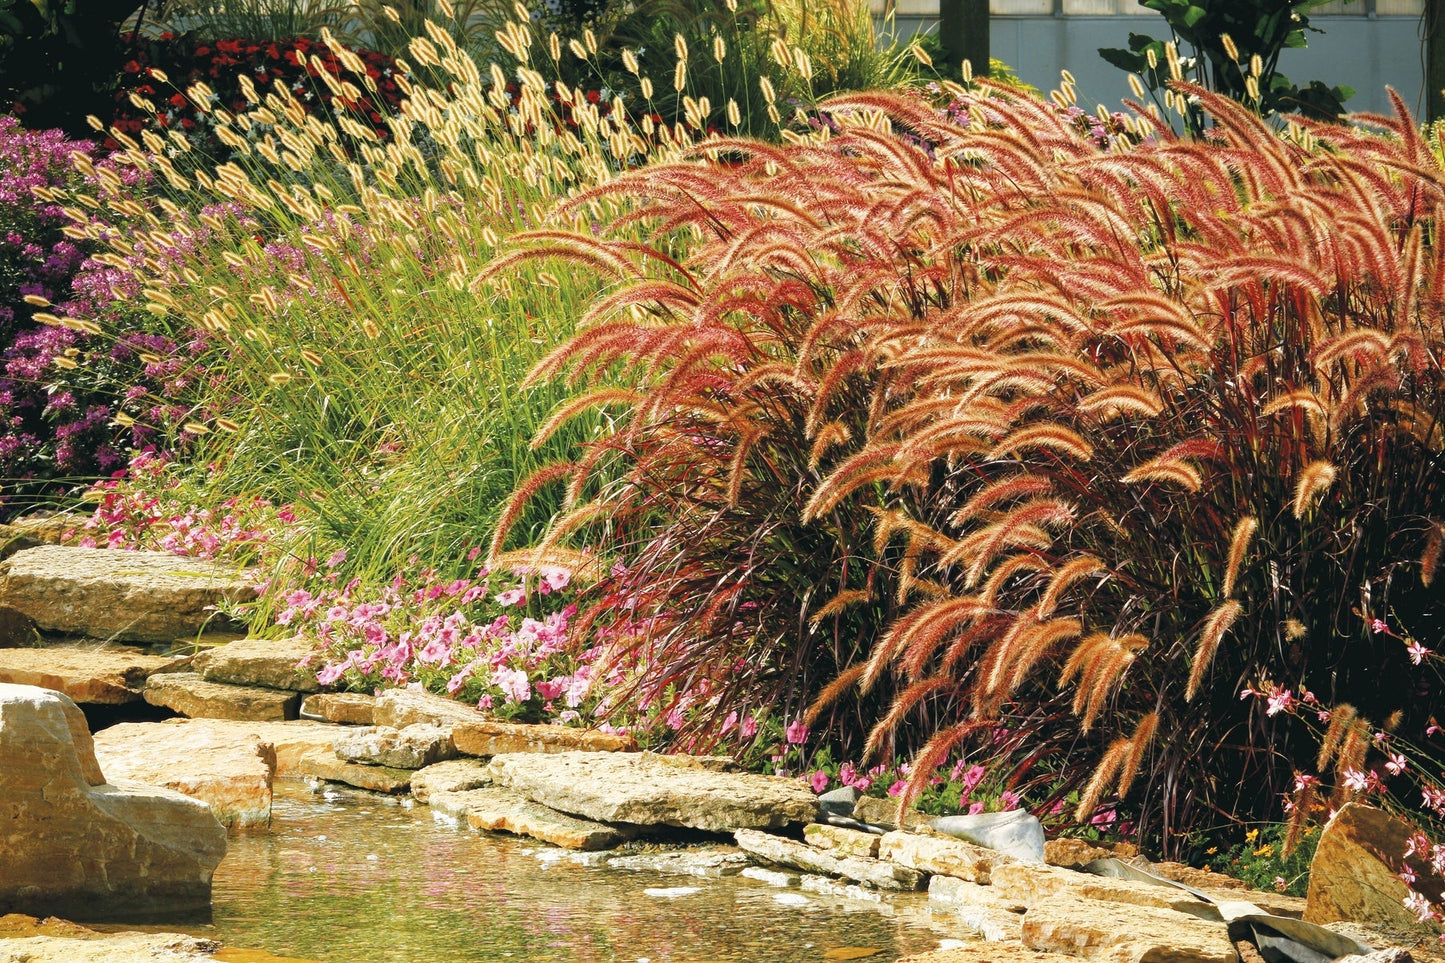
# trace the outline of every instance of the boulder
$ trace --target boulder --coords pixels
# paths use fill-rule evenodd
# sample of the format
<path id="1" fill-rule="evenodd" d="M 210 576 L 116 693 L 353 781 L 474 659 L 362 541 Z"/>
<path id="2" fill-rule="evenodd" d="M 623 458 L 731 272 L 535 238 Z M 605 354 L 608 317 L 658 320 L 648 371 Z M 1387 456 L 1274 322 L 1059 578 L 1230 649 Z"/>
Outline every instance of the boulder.
<path id="1" fill-rule="evenodd" d="M 44 630 L 103 639 L 165 643 L 196 636 L 215 616 L 221 603 L 253 600 L 257 592 L 247 573 L 231 565 L 181 557 L 162 552 L 110 550 L 44 545 L 18 552 L 0 565 L 0 603 L 22 612 Z"/>
<path id="2" fill-rule="evenodd" d="M 303 638 L 275 640 L 246 638 L 205 650 L 193 658 L 192 666 L 206 681 L 233 685 L 256 686 L 300 692 L 317 692 L 320 688 L 315 669 L 308 664 L 316 657 L 315 648 Z"/>
<path id="3" fill-rule="evenodd" d="M 111 645 L 97 646 L 66 645 L 43 648 L 0 648 L 0 683 L 41 687 L 62 693 L 77 703 L 116 705 L 139 701 L 142 697 L 142 688 L 150 675 L 183 664 L 185 660 L 147 654 L 135 648 Z"/>
<path id="4" fill-rule="evenodd" d="M 416 771 L 411 780 L 411 792 L 419 802 L 426 803 L 433 794 L 445 792 L 456 792 L 487 787 L 491 785 L 491 777 L 484 762 L 468 758 L 459 758 L 436 763 Z"/>
<path id="5" fill-rule="evenodd" d="M 242 728 L 229 732 L 156 723 L 124 723 L 103 729 L 94 736 L 96 758 L 107 776 L 170 789 L 208 804 L 216 818 L 230 830 L 269 827 L 276 762 L 274 746 Z"/>
<path id="6" fill-rule="evenodd" d="M 376 697 L 362 693 L 315 693 L 305 697 L 300 708 L 300 714 L 303 718 L 349 725 L 373 725 Z"/>
<path id="7" fill-rule="evenodd" d="M 187 717 L 212 718 L 245 721 L 282 721 L 297 718 L 300 695 L 295 692 L 259 687 L 232 685 L 205 681 L 200 674 L 193 672 L 168 672 L 150 676 L 146 681 L 142 693 L 146 702 L 167 708 Z"/>
<path id="8" fill-rule="evenodd" d="M 571 751 L 622 751 L 636 749 L 635 740 L 631 737 L 556 725 L 532 725 L 489 720 L 479 720 L 453 726 L 452 737 L 457 751 L 465 755 L 485 757 L 509 753 L 545 753 Z"/>
<path id="9" fill-rule="evenodd" d="M 649 754 L 602 752 L 569 752 L 553 754 L 504 754 L 493 757 L 489 766 L 495 783 L 555 809 L 601 822 L 686 827 L 719 833 L 744 828 L 768 829 L 812 821 L 817 811 L 816 796 L 797 780 L 759 775 L 726 773 L 669 764 Z"/>
<path id="10" fill-rule="evenodd" d="M 59 693 L 33 687 L 0 684 L 0 912 L 26 912 L 83 919 L 201 910 L 209 906 L 212 876 L 226 849 L 226 832 L 205 804 L 169 790 L 132 783 L 105 784 L 83 715 L 74 702 Z"/>
<path id="11" fill-rule="evenodd" d="M 330 744 L 323 748 L 312 748 L 301 753 L 294 761 L 296 774 L 312 778 L 339 783 L 370 791 L 391 794 L 398 794 L 408 791 L 414 770 L 393 767 L 349 762 L 339 757 Z"/>
<path id="12" fill-rule="evenodd" d="M 923 873 L 885 861 L 862 856 L 839 856 L 790 839 L 751 829 L 738 829 L 734 835 L 738 845 L 745 852 L 776 864 L 809 872 L 841 877 L 875 889 L 910 891 L 922 889 L 926 878 Z"/>
<path id="13" fill-rule="evenodd" d="M 1323 924 L 1343 920 L 1419 930 L 1426 928 L 1403 904 L 1410 888 L 1438 905 L 1445 893 L 1445 880 L 1433 870 L 1427 860 L 1404 856 L 1412 829 L 1401 820 L 1375 807 L 1353 802 L 1345 804 L 1324 827 L 1311 864 L 1305 921 Z M 1408 887 L 1397 875 L 1406 868 L 1416 876 L 1414 886 Z"/>
<path id="14" fill-rule="evenodd" d="M 1119 963 L 1237 963 L 1239 957 L 1223 921 L 1210 921 L 1172 910 L 1058 896 L 1031 906 L 1023 917 L 1021 940 L 1027 948 Z"/>
<path id="15" fill-rule="evenodd" d="M 384 726 L 374 726 L 346 729 L 334 739 L 336 754 L 347 761 L 411 770 L 415 770 L 456 757 L 457 753 L 448 729 L 424 723 L 410 725 L 399 730 Z"/>
<path id="16" fill-rule="evenodd" d="M 229 720 L 196 718 L 192 719 L 172 719 L 150 724 L 159 727 L 173 727 L 176 732 L 213 733 L 223 737 L 252 736 L 274 747 L 276 759 L 276 776 L 281 777 L 303 777 L 309 775 L 303 763 L 313 755 L 324 754 L 340 765 L 341 761 L 336 758 L 332 744 L 339 730 L 338 726 L 301 720 L 280 722 L 254 721 L 249 722 Z"/>
<path id="17" fill-rule="evenodd" d="M 1016 863 L 1013 857 L 947 836 L 899 831 L 894 831 L 883 836 L 880 841 L 879 858 L 926 873 L 947 875 L 981 884 L 989 884 L 999 869 Z"/>
<path id="18" fill-rule="evenodd" d="M 930 908 L 945 914 L 971 935 L 989 941 L 1016 940 L 1021 939 L 1024 906 L 1000 896 L 993 887 L 974 883 L 952 876 L 936 875 L 930 878 L 928 888 Z"/>
<path id="19" fill-rule="evenodd" d="M 399 729 L 410 725 L 422 723 L 447 727 L 452 727 L 488 720 L 485 715 L 472 706 L 421 690 L 407 689 L 385 690 L 377 696 L 374 704 L 373 723 Z"/>
<path id="20" fill-rule="evenodd" d="M 1077 900 L 1109 902 L 1121 905 L 1163 909 L 1217 921 L 1220 915 L 1213 905 L 1171 886 L 1105 877 L 1060 868 L 1016 863 L 996 868 L 992 875 L 992 883 L 1001 897 L 1032 907 L 1059 900 Z"/>
<path id="21" fill-rule="evenodd" d="M 1047 865 L 1070 869 L 1078 869 L 1096 860 L 1114 858 L 1114 852 L 1081 839 L 1069 838 L 1046 839 L 1044 853 L 1044 860 Z"/>
<path id="22" fill-rule="evenodd" d="M 857 800 L 853 813 L 854 817 L 864 822 L 881 826 L 898 828 L 898 807 L 895 799 L 864 796 Z M 927 827 L 933 818 L 914 809 L 907 809 L 903 815 L 903 829 Z"/>
<path id="23" fill-rule="evenodd" d="M 816 848 L 827 851 L 837 856 L 854 856 L 877 858 L 881 837 L 873 833 L 820 823 L 813 823 L 804 826 L 804 839 L 807 844 Z"/>

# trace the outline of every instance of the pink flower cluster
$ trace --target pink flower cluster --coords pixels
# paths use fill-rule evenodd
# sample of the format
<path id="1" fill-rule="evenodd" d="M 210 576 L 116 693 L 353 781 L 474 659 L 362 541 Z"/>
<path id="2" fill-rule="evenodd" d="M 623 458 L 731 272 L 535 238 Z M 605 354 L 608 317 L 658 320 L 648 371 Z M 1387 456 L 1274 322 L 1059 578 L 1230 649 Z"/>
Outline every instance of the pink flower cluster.
<path id="1" fill-rule="evenodd" d="M 567 632 L 576 606 L 568 604 L 536 617 L 512 609 L 566 588 L 569 576 L 563 569 L 548 569 L 539 573 L 519 573 L 523 581 L 532 576 L 532 592 L 518 577 L 483 571 L 474 579 L 438 580 L 432 572 L 422 572 L 414 582 L 400 574 L 378 591 L 362 596 L 356 580 L 340 588 L 296 588 L 285 595 L 285 606 L 275 620 L 316 643 L 322 655 L 317 680 L 324 685 L 364 690 L 415 684 L 472 703 L 502 718 L 568 723 L 581 722 L 590 703 L 593 651 L 574 654 Z"/>

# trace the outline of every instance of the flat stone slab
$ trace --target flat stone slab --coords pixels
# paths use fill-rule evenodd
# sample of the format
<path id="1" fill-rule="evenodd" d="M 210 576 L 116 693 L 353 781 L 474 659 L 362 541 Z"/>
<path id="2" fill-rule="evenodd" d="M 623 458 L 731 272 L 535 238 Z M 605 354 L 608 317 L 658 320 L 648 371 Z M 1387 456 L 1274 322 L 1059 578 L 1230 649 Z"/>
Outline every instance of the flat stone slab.
<path id="1" fill-rule="evenodd" d="M 206 681 L 233 685 L 256 686 L 300 692 L 318 692 L 320 687 L 314 666 L 304 665 L 315 657 L 315 649 L 308 641 L 298 638 L 275 640 L 246 638 L 206 650 L 193 657 L 192 666 Z"/>
<path id="2" fill-rule="evenodd" d="M 241 721 L 281 721 L 297 718 L 300 697 L 299 693 L 254 686 L 240 686 L 205 681 L 199 673 L 191 672 L 154 674 L 147 678 L 142 693 L 146 702 L 173 710 L 187 717 L 227 719 Z"/>
<path id="3" fill-rule="evenodd" d="M 416 771 L 411 780 L 411 792 L 418 802 L 427 803 L 433 794 L 447 792 L 458 792 L 491 786 L 492 780 L 484 762 L 470 758 L 459 758 L 436 763 Z"/>
<path id="4" fill-rule="evenodd" d="M 616 828 L 568 816 L 504 790 L 486 788 L 454 793 L 437 793 L 430 798 L 433 810 L 458 820 L 479 831 L 502 832 L 527 836 L 567 849 L 593 851 L 613 848 L 625 840 L 627 836 Z"/>
<path id="5" fill-rule="evenodd" d="M 449 729 L 419 722 L 399 730 L 384 726 L 352 727 L 343 730 L 334 740 L 336 754 L 347 761 L 412 770 L 417 770 L 442 761 L 455 758 L 457 754 Z"/>
<path id="6" fill-rule="evenodd" d="M 969 935 L 989 941 L 1020 940 L 1022 935 L 1024 906 L 999 896 L 993 887 L 974 883 L 952 876 L 936 875 L 930 878 L 928 887 L 930 908 L 944 913 Z"/>
<path id="7" fill-rule="evenodd" d="M 102 770 L 110 779 L 123 779 L 170 789 L 206 803 L 223 826 L 235 830 L 269 827 L 276 765 L 274 747 L 243 727 L 232 732 L 159 723 L 123 723 L 103 729 L 94 735 L 96 756 Z"/>
<path id="8" fill-rule="evenodd" d="M 300 709 L 300 715 L 304 718 L 349 725 L 374 725 L 376 696 L 361 693 L 315 693 L 304 697 Z"/>
<path id="9" fill-rule="evenodd" d="M 1062 953 L 1094 959 L 1106 959 L 1115 963 L 1237 963 L 1239 957 L 1225 924 L 1166 909 L 1082 899 L 1059 897 L 1031 906 L 1023 918 L 1021 943 L 1030 949 Z"/>
<path id="10" fill-rule="evenodd" d="M 747 869 L 758 869 L 747 854 L 731 847 L 708 847 L 653 853 L 642 853 L 612 857 L 608 862 L 609 867 L 662 875 L 679 875 L 706 878 L 720 878 L 746 873 Z"/>
<path id="11" fill-rule="evenodd" d="M 170 719 L 152 725 L 176 728 L 176 732 L 188 731 L 214 733 L 230 737 L 250 734 L 273 746 L 276 757 L 276 776 L 281 777 L 302 777 L 310 775 L 304 764 L 309 757 L 325 753 L 338 763 L 333 747 L 333 740 L 341 730 L 339 726 L 302 720 L 281 722 L 269 721 L 247 721 L 195 718 L 191 719 Z"/>
<path id="12" fill-rule="evenodd" d="M 139 701 L 142 697 L 142 688 L 150 675 L 184 664 L 185 660 L 147 654 L 137 649 L 124 646 L 87 647 L 66 645 L 41 648 L 16 648 L 0 649 L 0 683 L 35 686 L 63 693 L 77 703 L 117 705 Z"/>
<path id="13" fill-rule="evenodd" d="M 373 724 L 399 729 L 418 723 L 452 727 L 485 721 L 490 718 L 472 706 L 424 691 L 408 689 L 385 690 L 376 697 L 373 713 Z"/>
<path id="14" fill-rule="evenodd" d="M 812 821 L 817 815 L 816 796 L 798 781 L 780 777 L 718 772 L 668 763 L 649 753 L 570 752 L 553 754 L 504 754 L 493 757 L 489 767 L 495 783 L 557 810 L 601 822 L 685 827 L 714 832 L 729 832 L 740 828 L 768 829 Z"/>
<path id="15" fill-rule="evenodd" d="M 895 963 L 1077 963 L 1078 957 L 1032 950 L 1014 942 L 999 942 L 980 946 L 973 944 L 957 948 L 943 949 L 898 959 Z"/>
<path id="16" fill-rule="evenodd" d="M 209 906 L 213 873 L 226 850 L 226 832 L 206 804 L 167 789 L 127 782 L 105 783 L 84 717 L 75 703 L 61 694 L 36 687 L 0 684 L 0 907 L 0 913 L 19 912 L 83 919 L 112 915 L 195 911 Z"/>
<path id="17" fill-rule="evenodd" d="M 244 571 L 230 565 L 181 557 L 161 552 L 127 551 L 44 545 L 20 551 L 0 564 L 0 603 L 22 612 L 44 630 L 103 639 L 152 642 L 168 642 L 196 636 L 216 614 L 221 603 L 249 601 L 256 596 L 256 588 Z"/>
<path id="18" fill-rule="evenodd" d="M 909 891 L 923 889 L 926 877 L 924 873 L 888 862 L 863 856 L 839 856 L 790 839 L 750 829 L 740 829 L 734 834 L 738 846 L 746 852 L 773 863 L 813 873 L 819 873 L 851 880 L 875 889 Z"/>
<path id="19" fill-rule="evenodd" d="M 985 885 L 993 881 L 1000 869 L 1017 863 L 1014 857 L 950 837 L 941 835 L 895 831 L 886 834 L 880 839 L 879 858 L 926 873 L 946 875 Z"/>
<path id="20" fill-rule="evenodd" d="M 478 720 L 452 726 L 452 739 L 458 752 L 469 756 L 486 757 L 510 753 L 550 753 L 572 751 L 628 751 L 637 748 L 633 737 L 555 725 L 523 724 L 489 720 Z"/>
<path id="21" fill-rule="evenodd" d="M 1014 863 L 997 867 L 992 874 L 992 883 L 1001 897 L 1022 903 L 1030 907 L 1057 900 L 1072 899 L 1108 902 L 1124 907 L 1139 907 L 1160 909 L 1218 920 L 1219 914 L 1214 906 L 1173 887 L 1105 877 L 1053 867 Z"/>
<path id="22" fill-rule="evenodd" d="M 173 933 L 115 932 L 64 937 L 45 935 L 18 938 L 0 939 L 0 963 L 147 963 L 215 963 L 215 952 L 221 945 L 214 940 Z"/>
<path id="23" fill-rule="evenodd" d="M 336 755 L 334 748 L 328 746 L 323 749 L 312 749 L 301 754 L 295 761 L 296 770 L 303 776 L 339 783 L 366 790 L 390 794 L 399 794 L 409 791 L 413 770 L 377 765 L 360 764 L 344 760 Z"/>

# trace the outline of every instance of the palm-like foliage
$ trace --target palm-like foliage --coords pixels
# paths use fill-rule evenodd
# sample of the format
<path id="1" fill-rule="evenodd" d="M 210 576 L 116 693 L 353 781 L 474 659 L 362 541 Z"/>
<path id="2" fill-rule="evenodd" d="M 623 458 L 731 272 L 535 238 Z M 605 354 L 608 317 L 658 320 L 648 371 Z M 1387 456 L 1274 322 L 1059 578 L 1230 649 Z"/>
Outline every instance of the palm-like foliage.
<path id="1" fill-rule="evenodd" d="M 727 160 L 638 170 L 583 197 L 623 196 L 658 234 L 645 267 L 625 241 L 540 239 L 532 250 L 609 262 L 622 283 L 533 377 L 618 375 L 633 387 L 596 396 L 619 410 L 613 431 L 568 469 L 575 508 L 552 537 L 608 518 L 626 561 L 588 614 L 645 664 L 637 699 L 699 705 L 698 734 L 728 711 L 811 702 L 841 740 L 918 753 L 913 789 L 959 747 L 1010 755 L 1019 782 L 1079 790 L 1081 816 L 1105 798 L 1128 795 L 1168 849 L 1180 831 L 1225 814 L 1266 809 L 1310 751 L 1285 723 L 1237 694 L 1265 682 L 1424 724 L 1425 699 L 1389 681 L 1408 666 L 1402 645 L 1365 628 L 1388 610 L 1429 634 L 1445 616 L 1432 583 L 1445 504 L 1442 445 L 1445 261 L 1438 246 L 1445 181 L 1403 107 L 1376 131 L 1303 125 L 1284 138 L 1232 103 L 1190 87 L 1217 121 L 1208 141 L 1178 140 L 1162 128 L 1130 153 L 1100 152 L 1040 102 L 994 88 L 976 108 L 971 130 L 947 125 L 923 104 L 895 95 L 851 95 L 827 107 L 847 122 L 842 136 L 786 148 L 734 141 L 714 151 Z M 667 257 L 672 237 L 698 236 L 682 264 Z"/>

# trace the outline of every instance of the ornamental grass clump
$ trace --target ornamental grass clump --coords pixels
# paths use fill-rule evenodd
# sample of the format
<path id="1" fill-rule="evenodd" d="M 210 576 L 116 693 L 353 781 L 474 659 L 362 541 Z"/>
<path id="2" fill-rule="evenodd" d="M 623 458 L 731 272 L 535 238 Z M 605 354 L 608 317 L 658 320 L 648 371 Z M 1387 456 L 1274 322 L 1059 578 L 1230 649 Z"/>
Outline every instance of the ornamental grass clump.
<path id="1" fill-rule="evenodd" d="M 1038 99 L 983 85 L 965 127 L 902 95 L 856 95 L 827 103 L 842 133 L 780 148 L 747 141 L 710 144 L 689 161 L 631 172 L 574 198 L 563 216 L 608 199 L 632 205 L 601 237 L 534 235 L 518 259 L 555 254 L 608 267 L 615 285 L 530 379 L 598 385 L 558 411 L 549 428 L 599 404 L 611 420 L 581 458 L 543 470 L 517 496 L 563 487 L 571 507 L 541 545 L 605 530 L 616 564 L 578 619 L 612 635 L 646 667 L 629 691 L 633 702 L 687 709 L 702 738 L 729 712 L 811 706 L 810 720 L 843 747 L 912 755 L 911 797 L 955 751 L 1011 767 L 1007 786 L 1040 807 L 1071 799 L 1078 819 L 1123 801 L 1155 845 L 1177 853 L 1187 832 L 1232 816 L 1269 814 L 1314 750 L 1309 736 L 1239 692 L 1271 681 L 1423 728 L 1432 697 L 1392 683 L 1409 663 L 1406 648 L 1365 630 L 1361 616 L 1389 611 L 1438 636 L 1442 623 L 1438 540 L 1445 504 L 1442 446 L 1445 259 L 1438 246 L 1445 178 L 1405 110 L 1349 128 L 1296 123 L 1278 132 L 1230 101 L 1187 87 L 1215 120 L 1207 138 L 1182 140 L 1145 114 L 1129 119 L 1135 148 L 1107 150 Z M 640 223 L 653 231 L 654 248 L 639 251 L 630 238 Z M 696 237 L 676 260 L 674 238 Z"/>

